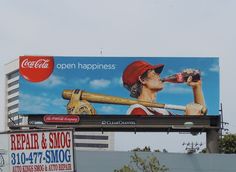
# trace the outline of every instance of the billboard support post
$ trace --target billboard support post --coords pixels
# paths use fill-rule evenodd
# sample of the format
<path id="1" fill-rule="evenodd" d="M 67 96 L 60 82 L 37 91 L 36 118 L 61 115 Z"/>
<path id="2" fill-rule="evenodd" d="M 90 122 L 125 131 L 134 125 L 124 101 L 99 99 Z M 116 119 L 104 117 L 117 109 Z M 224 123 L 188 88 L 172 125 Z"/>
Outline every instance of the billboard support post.
<path id="1" fill-rule="evenodd" d="M 214 129 L 209 129 L 208 131 L 207 129 L 206 136 L 207 145 L 206 143 L 207 149 L 207 153 L 219 153 L 219 145 L 218 141 L 219 139 L 219 135 L 218 130 Z"/>

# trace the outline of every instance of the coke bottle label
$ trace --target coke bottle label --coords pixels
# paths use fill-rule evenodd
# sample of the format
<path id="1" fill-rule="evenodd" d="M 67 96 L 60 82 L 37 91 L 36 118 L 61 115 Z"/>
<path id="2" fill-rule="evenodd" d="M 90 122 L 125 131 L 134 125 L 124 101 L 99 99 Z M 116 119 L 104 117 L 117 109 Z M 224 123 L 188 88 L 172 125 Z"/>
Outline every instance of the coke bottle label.
<path id="1" fill-rule="evenodd" d="M 180 73 L 176 74 L 176 81 L 180 83 L 184 82 L 184 78 L 182 74 L 183 73 Z"/>

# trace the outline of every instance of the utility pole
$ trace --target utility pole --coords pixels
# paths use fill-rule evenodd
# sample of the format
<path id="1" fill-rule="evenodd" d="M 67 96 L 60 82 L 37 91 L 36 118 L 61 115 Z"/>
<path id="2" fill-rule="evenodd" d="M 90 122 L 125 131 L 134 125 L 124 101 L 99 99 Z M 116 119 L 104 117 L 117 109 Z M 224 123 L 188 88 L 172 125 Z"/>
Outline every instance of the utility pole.
<path id="1" fill-rule="evenodd" d="M 220 111 L 221 122 L 220 135 L 220 139 L 222 139 L 224 134 L 228 134 L 229 129 L 225 127 L 230 124 L 228 122 L 224 122 L 223 113 L 223 107 L 221 102 L 221 107 L 219 108 L 222 108 L 218 111 Z"/>
<path id="2" fill-rule="evenodd" d="M 223 137 L 223 132 L 228 132 L 228 129 L 224 127 L 226 126 L 224 125 L 228 125 L 228 123 L 226 122 L 224 122 L 223 113 L 223 107 L 221 102 L 219 113 L 220 112 L 219 130 L 219 131 L 215 129 L 209 129 L 206 134 L 207 146 L 207 153 L 218 153 L 220 152 L 219 147 L 219 139 L 222 139 Z"/>

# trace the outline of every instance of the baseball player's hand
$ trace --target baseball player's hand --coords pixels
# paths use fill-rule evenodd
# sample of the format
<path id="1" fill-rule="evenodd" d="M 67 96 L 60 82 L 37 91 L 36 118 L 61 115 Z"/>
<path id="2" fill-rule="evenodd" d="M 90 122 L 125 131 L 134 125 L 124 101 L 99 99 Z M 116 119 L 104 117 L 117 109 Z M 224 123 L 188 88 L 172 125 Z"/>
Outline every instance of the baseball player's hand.
<path id="1" fill-rule="evenodd" d="M 193 88 L 201 87 L 202 84 L 201 80 L 194 82 L 192 81 L 193 79 L 191 75 L 190 75 L 187 80 L 187 85 L 191 86 Z M 192 73 L 197 72 L 193 69 L 185 69 L 183 72 L 190 74 L 194 74 Z"/>
<path id="2" fill-rule="evenodd" d="M 189 103 L 191 104 L 187 104 L 186 107 L 185 115 L 203 115 L 201 111 L 202 111 L 203 106 L 199 104 L 195 103 Z"/>
<path id="3" fill-rule="evenodd" d="M 193 88 L 201 87 L 202 85 L 202 84 L 201 80 L 194 82 L 192 80 L 192 76 L 189 76 L 187 80 L 187 85 L 191 86 Z"/>

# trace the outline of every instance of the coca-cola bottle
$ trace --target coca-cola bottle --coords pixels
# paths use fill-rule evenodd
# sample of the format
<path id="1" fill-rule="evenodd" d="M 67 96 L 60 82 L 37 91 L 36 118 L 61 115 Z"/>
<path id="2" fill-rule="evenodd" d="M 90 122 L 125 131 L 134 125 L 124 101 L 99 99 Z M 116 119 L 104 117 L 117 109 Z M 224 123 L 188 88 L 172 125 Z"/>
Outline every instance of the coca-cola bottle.
<path id="1" fill-rule="evenodd" d="M 187 69 L 183 71 L 183 72 L 172 75 L 161 79 L 163 83 L 164 82 L 178 83 L 182 83 L 187 82 L 187 80 L 191 75 L 192 77 L 192 81 L 195 82 L 199 81 L 201 77 L 200 76 L 200 72 L 199 70 Z"/>

